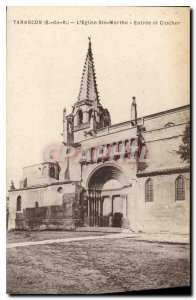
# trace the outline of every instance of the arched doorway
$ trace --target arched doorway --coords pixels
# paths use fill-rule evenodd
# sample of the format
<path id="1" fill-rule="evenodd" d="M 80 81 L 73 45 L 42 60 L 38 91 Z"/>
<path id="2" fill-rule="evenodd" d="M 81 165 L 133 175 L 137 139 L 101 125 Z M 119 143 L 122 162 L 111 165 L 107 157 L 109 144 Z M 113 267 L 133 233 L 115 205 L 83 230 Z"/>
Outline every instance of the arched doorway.
<path id="1" fill-rule="evenodd" d="M 113 164 L 103 164 L 95 169 L 90 175 L 87 184 L 87 209 L 88 223 L 90 226 L 113 227 L 123 227 L 123 220 L 127 218 L 127 211 L 128 199 L 126 194 L 129 183 L 126 176 L 121 168 Z"/>

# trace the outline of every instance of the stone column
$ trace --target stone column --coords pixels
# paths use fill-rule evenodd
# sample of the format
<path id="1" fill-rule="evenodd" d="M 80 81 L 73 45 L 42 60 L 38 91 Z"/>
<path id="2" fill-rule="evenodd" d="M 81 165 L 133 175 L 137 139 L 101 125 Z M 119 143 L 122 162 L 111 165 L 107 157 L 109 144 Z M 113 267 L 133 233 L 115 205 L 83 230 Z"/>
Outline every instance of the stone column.
<path id="1" fill-rule="evenodd" d="M 92 224 L 93 222 L 93 226 L 95 226 L 95 198 L 93 195 L 93 207 L 92 212 L 93 220 Z"/>
<path id="2" fill-rule="evenodd" d="M 87 201 L 88 209 L 88 219 L 90 216 L 90 198 L 89 195 L 87 199 L 89 200 L 87 200 L 88 202 Z"/>
<path id="3" fill-rule="evenodd" d="M 113 196 L 109 196 L 109 197 L 111 200 L 111 214 L 109 220 L 109 227 L 112 227 L 113 225 L 113 207 L 114 197 Z"/>
<path id="4" fill-rule="evenodd" d="M 87 217 L 88 221 L 87 222 L 88 226 L 90 226 L 90 196 L 87 196 L 87 204 L 88 216 Z"/>
<path id="5" fill-rule="evenodd" d="M 122 220 L 122 227 L 125 228 L 130 228 L 130 223 L 128 217 L 128 202 L 127 198 L 128 199 L 127 195 L 121 195 L 121 200 L 123 205 L 122 206 L 123 219 Z"/>
<path id="6" fill-rule="evenodd" d="M 88 215 L 89 221 L 89 226 L 91 226 L 91 222 L 92 208 L 92 199 L 90 195 L 89 197 L 89 217 Z"/>
<path id="7" fill-rule="evenodd" d="M 126 197 L 127 199 L 126 195 L 121 195 L 122 207 L 123 218 L 126 218 L 127 216 L 127 208 Z"/>
<path id="8" fill-rule="evenodd" d="M 100 197 L 100 218 L 101 222 L 100 220 L 100 225 L 103 226 L 103 204 L 104 198 L 102 197 Z"/>

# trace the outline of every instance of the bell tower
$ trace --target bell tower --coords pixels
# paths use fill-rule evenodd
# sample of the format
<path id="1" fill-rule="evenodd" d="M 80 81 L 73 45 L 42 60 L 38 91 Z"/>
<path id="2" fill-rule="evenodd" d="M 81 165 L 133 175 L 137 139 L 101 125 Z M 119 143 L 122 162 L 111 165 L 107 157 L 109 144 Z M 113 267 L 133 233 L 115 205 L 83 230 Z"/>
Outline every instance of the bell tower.
<path id="1" fill-rule="evenodd" d="M 72 142 L 79 142 L 87 138 L 91 137 L 96 136 L 96 132 L 101 128 L 111 125 L 110 115 L 107 109 L 104 109 L 100 103 L 98 90 L 97 89 L 96 76 L 93 57 L 92 51 L 91 38 L 89 38 L 88 48 L 83 70 L 82 75 L 78 98 L 76 103 L 72 107 L 73 109 L 71 114 L 66 117 L 68 126 L 66 127 L 69 131 L 71 127 L 71 131 L 73 140 Z M 69 136 L 64 133 L 64 137 Z"/>

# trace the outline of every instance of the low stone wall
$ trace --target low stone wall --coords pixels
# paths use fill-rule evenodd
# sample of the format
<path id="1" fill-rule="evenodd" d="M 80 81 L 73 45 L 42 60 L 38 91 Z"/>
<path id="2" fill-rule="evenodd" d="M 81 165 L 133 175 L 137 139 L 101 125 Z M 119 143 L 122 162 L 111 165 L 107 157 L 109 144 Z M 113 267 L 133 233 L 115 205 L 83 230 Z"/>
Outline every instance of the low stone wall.
<path id="1" fill-rule="evenodd" d="M 16 215 L 16 229 L 21 230 L 27 229 L 34 230 L 59 229 L 70 230 L 74 230 L 76 225 L 75 223 L 75 219 L 73 218 L 72 214 L 67 215 L 66 208 L 65 210 L 65 205 L 54 205 L 56 206 L 52 206 L 33 208 L 27 208 L 21 213 Z"/>
<path id="2" fill-rule="evenodd" d="M 83 226 L 83 220 L 80 219 L 79 212 L 79 204 L 78 197 L 73 193 L 68 194 L 63 194 L 62 205 L 56 205 L 40 207 L 27 208 L 23 210 L 23 212 L 16 212 L 16 218 L 15 222 L 16 224 L 15 228 L 18 230 L 25 230 L 23 229 L 36 230 L 58 229 L 65 230 L 75 230 L 75 228 L 79 226 Z"/>

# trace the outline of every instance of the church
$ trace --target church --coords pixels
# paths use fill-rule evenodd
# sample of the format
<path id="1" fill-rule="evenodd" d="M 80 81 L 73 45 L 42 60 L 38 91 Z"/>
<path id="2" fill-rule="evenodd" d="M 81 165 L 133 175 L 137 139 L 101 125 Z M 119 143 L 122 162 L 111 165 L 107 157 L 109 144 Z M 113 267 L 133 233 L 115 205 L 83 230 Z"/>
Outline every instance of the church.
<path id="1" fill-rule="evenodd" d="M 113 230 L 129 230 L 133 232 L 140 232 L 159 233 L 164 232 L 184 234 L 188 234 L 190 225 L 190 190 L 189 186 L 190 176 L 190 169 L 189 162 L 183 160 L 178 153 L 178 149 L 183 142 L 183 137 L 190 120 L 190 109 L 188 105 L 137 118 L 137 99 L 133 96 L 130 108 L 130 119 L 118 124 L 111 124 L 110 111 L 102 106 L 97 87 L 95 69 L 90 38 L 80 86 L 78 98 L 72 107 L 72 111 L 69 115 L 63 109 L 63 138 L 61 150 L 61 154 L 55 158 L 51 155 L 41 163 L 23 168 L 23 176 L 19 189 L 12 183 L 9 192 L 9 210 L 8 229 L 28 230 L 74 230 L 78 228 L 82 230 L 105 230 L 109 228 Z"/>

